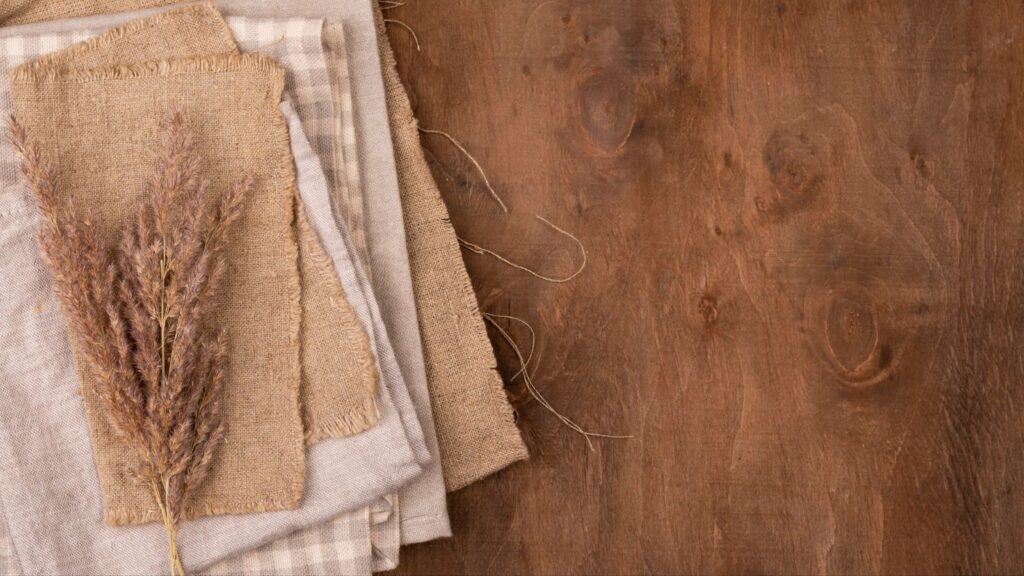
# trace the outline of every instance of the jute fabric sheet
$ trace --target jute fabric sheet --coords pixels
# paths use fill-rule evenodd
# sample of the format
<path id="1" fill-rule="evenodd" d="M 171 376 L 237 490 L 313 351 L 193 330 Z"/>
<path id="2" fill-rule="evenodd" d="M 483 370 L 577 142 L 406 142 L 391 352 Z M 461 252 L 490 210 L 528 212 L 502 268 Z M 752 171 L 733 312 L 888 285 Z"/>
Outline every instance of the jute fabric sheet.
<path id="1" fill-rule="evenodd" d="M 353 442 L 335 441 L 320 444 L 348 444 L 348 451 L 330 451 L 318 445 L 312 450 L 308 491 L 303 513 L 292 516 L 285 514 L 271 514 L 258 517 L 261 521 L 252 520 L 253 525 L 240 530 L 236 526 L 222 531 L 214 529 L 231 523 L 220 525 L 214 519 L 197 521 L 189 525 L 182 535 L 186 561 L 191 566 L 201 566 L 210 558 L 255 546 L 262 541 L 269 541 L 273 534 L 280 535 L 314 522 L 315 517 L 324 520 L 333 517 L 329 508 L 320 509 L 315 503 L 325 500 L 321 495 L 334 493 L 331 503 L 369 501 L 377 494 L 393 489 L 413 475 L 416 469 L 411 457 L 404 463 L 377 478 L 376 490 L 356 486 L 349 490 L 324 481 L 323 477 L 345 478 L 346 482 L 358 479 L 356 484 L 365 481 L 364 476 L 384 466 L 383 462 L 398 454 L 393 442 L 383 441 L 381 435 L 373 435 L 379 429 L 401 430 L 400 422 L 391 422 L 399 426 L 381 426 L 355 438 Z M 97 504 L 85 497 L 71 498 L 73 488 L 44 484 L 27 497 L 6 498 L 16 503 L 15 507 L 8 506 L 8 514 L 17 543 L 27 532 L 42 536 L 42 546 L 21 547 L 23 557 L 28 557 L 27 566 L 47 566 L 43 571 L 62 574 L 60 567 L 77 566 L 89 566 L 88 562 L 94 562 L 105 570 L 116 570 L 118 565 L 123 565 L 125 573 L 133 573 L 137 570 L 146 571 L 146 560 L 132 557 L 131 551 L 159 550 L 159 546 L 139 544 L 138 539 L 147 540 L 146 531 L 131 529 L 102 535 L 96 543 L 77 542 L 75 537 L 97 530 L 96 526 L 83 525 L 74 519 L 95 517 L 95 512 L 87 512 Z M 28 257 L 34 257 L 39 265 L 32 230 L 35 221 L 28 217 L 28 222 L 17 221 L 3 231 L 15 234 L 20 229 L 22 234 L 20 240 L 29 251 Z M 74 458 L 58 458 L 64 466 L 58 473 L 79 472 L 79 481 L 71 480 L 69 485 L 74 486 L 88 483 L 90 470 L 88 465 L 71 470 Z M 24 446 L 26 450 L 4 455 L 9 463 L 27 454 L 52 451 L 54 447 L 42 442 L 32 446 Z M 62 389 L 65 396 L 64 413 L 59 420 L 66 424 L 75 421 L 73 394 L 68 394 L 66 380 Z M 80 435 L 56 446 L 81 456 L 84 438 Z M 28 514 L 33 497 L 50 504 L 46 509 L 49 514 Z M 37 284 L 43 285 L 43 289 L 27 296 L 28 300 L 39 302 L 45 300 L 45 278 L 36 278 Z M 35 347 L 20 351 L 11 346 L 14 357 L 32 357 Z M 44 475 L 33 475 L 27 466 L 18 463 L 4 468 L 26 471 L 25 478 Z M 109 562 L 102 562 L 100 557 L 112 550 L 122 551 Z M 59 332 L 50 331 L 41 341 L 59 342 Z M 4 198 L 16 203 L 24 198 L 5 192 Z M 68 512 L 70 507 L 71 521 L 65 522 L 54 518 Z M 13 426 L 24 423 L 12 418 L 4 422 Z M 319 463 L 328 463 L 321 472 L 317 473 Z M 12 212 L 24 215 L 31 212 L 23 209 Z M 106 536 L 120 543 L 103 542 Z M 334 515 L 343 508 L 343 504 L 334 508 Z M 157 558 L 152 566 L 159 566 L 162 558 Z M 64 376 L 72 375 L 64 365 Z M 60 554 L 69 548 L 76 553 Z M 38 428 L 38 419 L 33 417 L 32 422 Z M 29 385 L 34 383 L 30 377 L 24 384 Z M 58 350 L 60 346 L 41 346 Z M 72 572 L 82 572 L 82 568 L 74 568 Z M 4 485 L 5 497 L 10 486 Z M 147 536 L 160 538 L 150 531 Z M 54 309 L 52 300 L 47 310 Z M 16 307 L 13 297 L 9 303 Z M 64 546 L 53 546 L 58 541 Z M 78 421 L 84 421 L 79 412 Z M 385 411 L 385 423 L 389 419 Z"/>
<path id="2" fill-rule="evenodd" d="M 394 154 L 391 138 L 374 17 L 376 7 L 372 0 L 222 0 L 216 4 L 225 14 L 255 17 L 292 17 L 327 18 L 329 22 L 344 27 L 352 86 L 352 96 L 365 215 L 364 223 L 368 247 L 367 262 L 389 334 L 424 428 L 427 442 L 434 459 L 422 477 L 405 488 L 400 495 L 403 503 L 402 536 L 404 543 L 415 543 L 449 535 L 443 480 L 430 402 L 411 279 Z M 119 22 L 109 15 L 101 18 L 50 24 L 49 30 L 69 30 L 84 24 L 94 26 Z"/>
<path id="3" fill-rule="evenodd" d="M 125 11 L 174 4 L 177 0 L 5 0 L 0 9 L 0 25 L 12 25 Z"/>
<path id="4" fill-rule="evenodd" d="M 461 253 L 461 249 L 446 207 L 423 154 L 416 118 L 398 72 L 383 20 L 378 18 L 377 23 L 385 87 L 406 229 L 410 263 L 430 391 L 446 484 L 449 491 L 457 490 L 528 457 L 501 379 L 495 368 L 496 360 Z"/>

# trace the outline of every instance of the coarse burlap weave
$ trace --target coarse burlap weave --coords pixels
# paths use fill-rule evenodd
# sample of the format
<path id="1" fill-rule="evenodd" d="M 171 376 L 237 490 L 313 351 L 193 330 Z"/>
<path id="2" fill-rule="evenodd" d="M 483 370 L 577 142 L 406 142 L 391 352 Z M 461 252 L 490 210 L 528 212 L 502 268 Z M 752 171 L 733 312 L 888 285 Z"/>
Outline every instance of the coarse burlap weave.
<path id="1" fill-rule="evenodd" d="M 259 471 L 272 476 L 274 467 L 261 468 L 259 459 L 274 460 L 270 453 L 258 450 L 260 435 L 270 435 L 280 442 L 283 420 L 267 429 L 253 409 L 254 402 L 273 402 L 275 415 L 282 416 L 279 394 L 296 371 L 291 350 L 301 348 L 301 404 L 307 442 L 362 432 L 379 419 L 375 400 L 376 372 L 369 342 L 351 308 L 323 250 L 300 211 L 297 220 L 299 271 L 295 270 L 293 231 L 260 226 L 255 218 L 236 254 L 255 257 L 254 244 L 268 252 L 260 258 L 232 263 L 232 268 L 249 274 L 227 298 L 225 324 L 236 329 L 228 332 L 235 364 L 229 368 L 227 397 L 236 401 L 228 407 L 228 445 L 243 447 L 217 457 L 231 459 L 237 452 L 245 467 L 217 464 L 210 482 L 220 481 L 194 501 L 190 516 L 213 513 L 258 511 L 294 507 L 301 496 L 301 463 L 293 478 L 298 478 L 290 497 L 260 495 L 264 483 Z M 174 54 L 212 54 L 234 50 L 231 34 L 215 9 L 201 4 L 139 21 L 19 68 L 14 75 L 25 80 L 75 76 L 95 66 L 122 66 Z M 126 481 L 118 475 L 123 454 L 111 460 L 107 447 L 119 448 L 101 418 L 92 418 L 92 427 L 108 510 L 108 520 L 117 523 L 150 520 L 156 512 L 150 504 L 144 514 L 137 499 L 113 503 Z M 109 133 L 94 132 L 97 145 L 111 138 L 131 143 L 135 129 L 150 126 L 115 123 L 108 126 Z M 121 196 L 123 211 L 105 210 L 112 235 L 130 215 L 132 203 Z M 91 413 L 102 406 L 94 395 L 85 394 Z M 17 83 L 14 92 L 19 113 L 18 96 L 30 83 Z M 301 325 L 294 314 L 301 296 Z M 48 112 L 61 113 L 62 109 L 43 108 L 42 119 Z M 108 205 L 109 200 L 98 194 L 97 205 Z M 295 291 L 296 273 L 300 274 L 301 292 Z M 233 121 L 253 120 L 241 112 Z M 295 218 L 295 214 L 282 210 L 283 219 Z M 68 180 L 77 182 L 81 175 L 69 173 Z M 77 153 L 92 156 L 85 145 Z M 274 388 L 265 397 L 261 388 Z M 267 361 L 279 354 L 278 363 Z M 95 168 L 109 168 L 109 162 Z M 75 160 L 75 166 L 88 166 Z"/>
<path id="2" fill-rule="evenodd" d="M 124 11 L 161 6 L 177 3 L 180 0 L 3 0 L 0 10 L 0 25 L 12 25 L 43 21 Z"/>
<path id="3" fill-rule="evenodd" d="M 528 457 L 500 376 L 495 369 L 496 361 L 448 212 L 424 156 L 419 137 L 417 121 L 397 70 L 395 59 L 382 20 L 378 17 L 377 22 L 385 88 L 401 194 L 411 269 L 430 391 L 446 486 L 449 491 L 457 490 Z"/>

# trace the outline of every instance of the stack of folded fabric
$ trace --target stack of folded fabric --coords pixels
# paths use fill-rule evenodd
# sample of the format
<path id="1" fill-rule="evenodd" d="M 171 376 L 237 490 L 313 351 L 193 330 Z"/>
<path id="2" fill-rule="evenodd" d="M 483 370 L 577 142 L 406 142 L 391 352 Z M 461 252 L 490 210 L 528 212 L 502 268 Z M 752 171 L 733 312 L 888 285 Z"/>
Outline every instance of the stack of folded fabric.
<path id="1" fill-rule="evenodd" d="M 62 195 L 112 249 L 144 201 L 167 118 L 178 112 L 188 119 L 211 195 L 224 193 L 241 174 L 253 179 L 244 210 L 225 252 L 226 274 L 213 319 L 227 342 L 221 414 L 226 427 L 208 475 L 184 506 L 177 540 L 185 572 L 207 574 L 369 574 L 397 567 L 400 546 L 451 536 L 445 492 L 459 489 L 526 457 L 447 213 L 420 149 L 417 126 L 373 0 L 236 0 L 182 4 L 168 0 L 7 0 L 0 9 L 0 115 L 14 115 L 52 166 Z M 111 422 L 98 377 L 83 356 L 87 336 L 74 331 L 39 243 L 40 208 L 20 173 L 17 150 L 5 140 L 0 157 L 0 574 L 148 574 L 168 572 L 167 537 L 156 498 L 125 473 L 135 457 Z"/>

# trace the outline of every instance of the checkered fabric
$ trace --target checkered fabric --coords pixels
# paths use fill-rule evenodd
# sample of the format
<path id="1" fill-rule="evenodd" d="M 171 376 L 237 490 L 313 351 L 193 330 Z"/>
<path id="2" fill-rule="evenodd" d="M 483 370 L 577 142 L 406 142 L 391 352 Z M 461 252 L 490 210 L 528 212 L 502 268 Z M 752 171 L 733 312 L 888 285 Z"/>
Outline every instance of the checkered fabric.
<path id="1" fill-rule="evenodd" d="M 325 22 L 314 19 L 275 19 L 227 18 L 228 23 L 241 49 L 266 53 L 278 60 L 286 69 L 288 98 L 292 101 L 302 121 L 303 128 L 321 164 L 311 169 L 322 169 L 335 192 L 334 197 L 345 203 L 338 210 L 355 229 L 362 230 L 362 198 L 355 149 L 356 144 L 347 66 L 342 48 L 340 61 L 337 40 L 332 42 L 331 65 L 343 71 L 344 82 L 328 73 L 322 34 Z M 256 550 L 218 564 L 207 571 L 210 576 L 243 575 L 361 575 L 397 567 L 400 539 L 400 529 L 397 495 L 391 495 L 374 505 L 342 516 L 329 523 L 301 531 Z M 0 69 L 7 70 L 35 58 L 100 34 L 103 30 L 94 29 L 40 36 L 0 38 Z M 0 508 L 0 575 L 19 575 L 20 569 L 5 528 Z M 13 154 L 0 154 L 0 188 L 18 184 L 18 166 Z M 0 81 L 0 115 L 5 116 L 12 110 L 9 82 Z M 347 191 L 353 184 L 357 193 Z"/>
<path id="2" fill-rule="evenodd" d="M 396 569 L 399 565 L 399 557 L 401 544 L 400 531 L 400 519 L 398 494 L 392 494 L 380 500 L 370 508 L 372 556 L 372 572 L 382 572 Z"/>
<path id="3" fill-rule="evenodd" d="M 331 78 L 335 107 L 334 132 L 336 142 L 340 142 L 340 154 L 335 154 L 336 170 L 344 173 L 345 179 L 334 184 L 335 201 L 339 219 L 347 228 L 357 256 L 368 275 L 373 276 L 369 266 L 366 235 L 364 224 L 364 200 L 362 190 L 361 169 L 358 159 L 351 80 L 342 23 L 327 21 L 322 32 L 324 52 Z"/>
<path id="4" fill-rule="evenodd" d="M 285 574 L 295 576 L 335 575 L 342 576 L 372 574 L 372 550 L 370 540 L 370 509 L 364 508 L 354 513 L 348 514 L 321 527 L 301 531 L 257 550 L 218 564 L 204 573 L 208 576 L 277 576 Z"/>

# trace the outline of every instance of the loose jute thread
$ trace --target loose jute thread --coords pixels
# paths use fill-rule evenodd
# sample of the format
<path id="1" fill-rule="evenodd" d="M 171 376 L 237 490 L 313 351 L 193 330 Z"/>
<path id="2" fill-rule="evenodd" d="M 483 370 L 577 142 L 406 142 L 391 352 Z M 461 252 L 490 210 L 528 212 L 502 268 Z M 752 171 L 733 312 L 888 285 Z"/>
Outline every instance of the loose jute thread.
<path id="1" fill-rule="evenodd" d="M 582 274 L 588 264 L 588 255 L 585 247 L 577 237 L 537 214 L 536 218 L 551 228 L 573 240 L 579 248 L 582 255 L 582 261 L 579 267 L 572 275 L 562 278 L 556 278 L 544 275 L 525 266 L 514 262 L 495 252 L 465 240 L 460 237 L 456 237 L 462 246 L 479 255 L 488 255 L 507 265 L 525 272 L 543 281 L 557 284 L 570 282 Z"/>
<path id="2" fill-rule="evenodd" d="M 408 31 L 414 40 L 416 49 L 418 52 L 421 51 L 421 45 L 417 34 L 409 25 L 402 21 L 395 19 L 388 19 L 386 18 L 382 20 L 386 24 L 394 24 L 398 25 Z M 396 8 L 402 5 L 395 5 L 390 8 Z"/>
<path id="3" fill-rule="evenodd" d="M 535 333 L 532 327 L 524 320 L 510 316 L 483 313 L 484 319 L 497 329 L 503 338 L 511 347 L 522 367 L 521 374 L 528 391 L 542 406 L 556 417 L 567 427 L 584 437 L 590 450 L 595 451 L 592 438 L 619 439 L 629 439 L 634 437 L 630 435 L 615 435 L 592 432 L 588 431 L 553 407 L 536 387 L 527 367 L 528 364 L 516 342 L 506 330 L 500 326 L 496 319 L 506 319 L 518 322 L 527 326 L 535 339 Z"/>
<path id="4" fill-rule="evenodd" d="M 574 241 L 579 248 L 582 255 L 582 261 L 578 269 L 568 277 L 562 278 L 556 278 L 542 274 L 526 266 L 517 263 L 495 252 L 456 236 L 461 245 L 478 255 L 486 255 L 494 258 L 509 266 L 527 273 L 541 280 L 552 283 L 566 283 L 575 279 L 585 270 L 588 262 L 588 255 L 585 247 L 577 237 L 541 216 L 535 214 L 536 218 L 551 228 Z M 446 131 L 418 128 L 421 133 L 441 136 L 445 138 L 461 152 L 476 168 L 490 194 L 506 214 L 510 213 L 506 204 L 494 188 L 480 162 L 467 150 L 465 146 Z"/>
<path id="5" fill-rule="evenodd" d="M 529 323 L 518 317 L 497 314 L 483 313 L 483 318 L 495 328 L 514 352 L 521 366 L 519 371 L 511 377 L 512 382 L 521 376 L 530 395 L 567 427 L 583 436 L 590 450 L 595 451 L 592 438 L 619 439 L 631 439 L 633 435 L 615 435 L 592 432 L 588 431 L 553 407 L 536 387 L 529 366 L 533 359 L 537 339 L 535 330 Z M 456 236 L 460 244 L 475 254 L 490 256 L 509 266 L 527 273 L 543 281 L 557 284 L 570 282 L 580 276 L 585 270 L 588 263 L 588 255 L 585 245 L 574 235 L 539 215 L 534 215 L 537 219 L 557 232 L 571 239 L 579 248 L 582 258 L 581 264 L 572 275 L 562 278 L 556 278 L 542 274 L 490 250 Z M 466 148 L 462 143 L 449 133 L 444 131 L 417 127 L 422 134 L 443 136 L 472 163 L 482 179 L 487 190 L 505 214 L 509 214 L 508 206 L 495 189 L 482 165 Z M 528 329 L 531 337 L 530 352 L 525 359 L 519 346 L 509 333 L 499 325 L 496 319 L 504 319 L 520 323 Z M 396 24 L 407 30 L 413 37 L 418 52 L 422 49 L 418 36 L 412 28 L 403 22 L 395 19 L 384 19 L 385 24 L 391 23 Z M 380 0 L 381 10 L 386 11 L 405 6 L 405 0 Z"/>
<path id="6" fill-rule="evenodd" d="M 471 161 L 482 178 L 486 187 L 492 196 L 497 202 L 505 213 L 509 213 L 507 206 L 492 185 L 485 171 L 479 162 L 475 158 L 461 143 L 450 134 L 444 131 L 427 129 L 420 127 L 417 129 L 422 133 L 430 135 L 439 135 L 445 138 Z"/>

